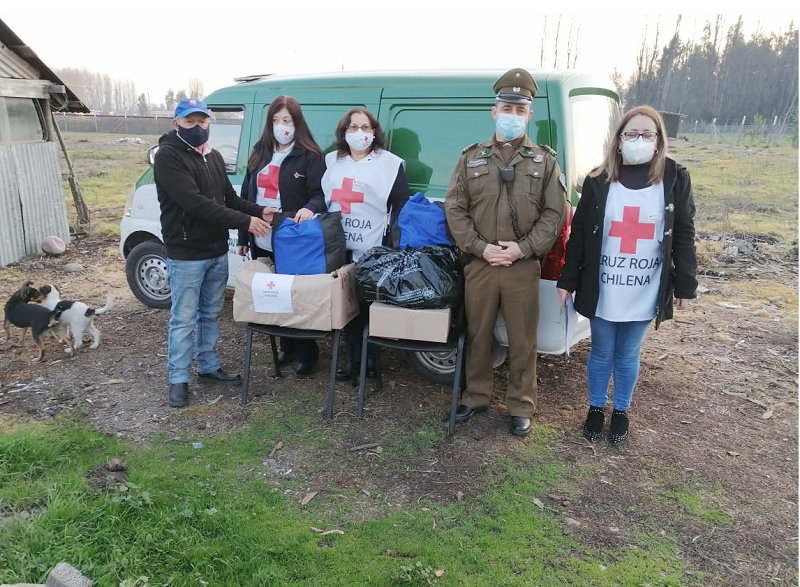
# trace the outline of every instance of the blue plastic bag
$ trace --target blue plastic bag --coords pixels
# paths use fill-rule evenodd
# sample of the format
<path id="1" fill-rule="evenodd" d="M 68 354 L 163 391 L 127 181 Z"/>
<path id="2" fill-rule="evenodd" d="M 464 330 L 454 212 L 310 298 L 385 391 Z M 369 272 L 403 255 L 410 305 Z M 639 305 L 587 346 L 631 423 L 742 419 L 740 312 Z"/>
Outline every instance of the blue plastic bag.
<path id="1" fill-rule="evenodd" d="M 273 231 L 272 242 L 276 273 L 294 275 L 311 275 L 329 273 L 346 264 L 346 249 L 345 236 L 341 221 L 341 212 L 336 212 L 320 214 L 313 218 L 297 224 L 290 218 L 285 217 Z"/>
<path id="2" fill-rule="evenodd" d="M 454 245 L 448 237 L 444 209 L 427 199 L 421 192 L 417 192 L 408 201 L 401 210 L 398 216 L 398 226 L 400 230 L 400 240 L 399 245 L 400 249 L 411 248 L 419 248 L 427 246 L 448 245 Z"/>

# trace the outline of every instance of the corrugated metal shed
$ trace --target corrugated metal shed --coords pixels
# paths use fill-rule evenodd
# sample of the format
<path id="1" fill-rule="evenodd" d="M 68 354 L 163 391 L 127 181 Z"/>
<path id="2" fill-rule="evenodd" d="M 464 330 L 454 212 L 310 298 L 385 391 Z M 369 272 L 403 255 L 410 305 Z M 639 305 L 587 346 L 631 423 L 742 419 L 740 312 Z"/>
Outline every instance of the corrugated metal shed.
<path id="1" fill-rule="evenodd" d="M 53 110 L 75 112 L 89 113 L 90 109 L 67 87 L 63 83 L 38 57 L 34 51 L 27 45 L 0 19 L 0 78 L 23 79 L 35 79 L 48 80 L 50 84 L 63 86 L 64 94 L 55 93 L 51 94 L 51 106 Z"/>
<path id="2" fill-rule="evenodd" d="M 66 243 L 70 242 L 69 228 L 58 154 L 59 144 L 52 142 L 40 143 L 22 143 L 0 147 L 0 239 L 0 268 L 29 254 L 38 252 L 42 237 L 50 235 L 60 236 Z"/>
<path id="3" fill-rule="evenodd" d="M 5 140 L 0 146 L 0 268 L 27 255 L 39 252 L 41 240 L 47 236 L 57 236 L 70 243 L 70 235 L 59 153 L 60 146 L 56 139 L 50 111 L 89 113 L 88 109 L 13 31 L 0 19 L 0 96 L 7 100 L 31 99 L 40 113 L 43 136 L 38 139 L 24 132 L 16 135 L 14 131 L 25 127 L 15 126 L 14 117 L 5 117 Z"/>

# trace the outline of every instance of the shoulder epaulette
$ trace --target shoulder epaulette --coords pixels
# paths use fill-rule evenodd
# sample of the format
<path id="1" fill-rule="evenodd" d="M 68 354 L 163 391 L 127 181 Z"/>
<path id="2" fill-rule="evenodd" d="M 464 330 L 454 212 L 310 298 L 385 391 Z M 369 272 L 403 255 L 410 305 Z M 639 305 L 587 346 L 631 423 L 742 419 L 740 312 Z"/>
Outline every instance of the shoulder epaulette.
<path id="1" fill-rule="evenodd" d="M 540 147 L 550 154 L 555 157 L 557 156 L 557 152 L 549 146 L 547 145 L 540 145 Z"/>
<path id="2" fill-rule="evenodd" d="M 465 154 L 468 150 L 479 145 L 481 143 L 474 143 L 462 149 L 461 154 Z"/>

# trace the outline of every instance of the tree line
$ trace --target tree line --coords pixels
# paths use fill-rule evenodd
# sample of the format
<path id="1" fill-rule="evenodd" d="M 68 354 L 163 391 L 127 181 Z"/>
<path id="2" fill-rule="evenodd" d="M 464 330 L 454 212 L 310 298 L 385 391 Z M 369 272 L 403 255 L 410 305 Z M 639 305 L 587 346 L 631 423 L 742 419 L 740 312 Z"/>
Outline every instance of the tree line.
<path id="1" fill-rule="evenodd" d="M 151 102 L 150 97 L 143 93 L 138 93 L 135 84 L 130 80 L 113 78 L 108 74 L 98 73 L 82 68 L 55 68 L 54 72 L 64 84 L 68 86 L 89 109 L 96 112 L 149 116 L 155 111 L 173 111 L 178 101 L 189 96 L 203 98 L 203 85 L 199 78 L 194 76 L 189 79 L 189 90 L 180 89 L 176 92 L 171 87 L 159 102 Z"/>
<path id="2" fill-rule="evenodd" d="M 627 107 L 648 103 L 662 111 L 684 114 L 689 121 L 711 122 L 715 118 L 718 124 L 762 123 L 771 125 L 776 119 L 780 125 L 796 128 L 798 100 L 798 29 L 790 22 L 786 32 L 766 34 L 760 31 L 745 39 L 742 15 L 730 28 L 724 25 L 723 15 L 717 15 L 713 21 L 706 22 L 701 38 L 684 41 L 680 35 L 681 19 L 679 15 L 671 36 L 664 44 L 658 23 L 651 45 L 643 38 L 637 57 L 635 71 L 626 82 L 618 72 L 611 77 Z M 188 96 L 203 97 L 203 84 L 196 75 L 188 79 L 188 91 L 169 89 L 159 102 L 150 103 L 150 97 L 136 91 L 135 84 L 129 80 L 115 79 L 108 75 L 75 68 L 59 68 L 54 72 L 94 111 L 149 115 L 155 110 L 172 111 L 179 100 Z M 578 61 L 577 47 L 580 28 L 570 24 L 568 31 L 560 16 L 555 24 L 544 19 L 540 65 L 549 66 L 550 53 L 554 54 L 553 67 L 575 68 Z M 566 64 L 557 48 L 564 43 L 566 37 Z"/>
<path id="3" fill-rule="evenodd" d="M 716 122 L 720 124 L 762 123 L 772 125 L 777 117 L 777 125 L 796 128 L 798 100 L 798 30 L 791 21 L 785 33 L 754 33 L 748 41 L 744 37 L 742 16 L 725 31 L 721 14 L 712 22 L 706 22 L 700 40 L 682 41 L 679 34 L 681 20 L 679 16 L 673 34 L 662 47 L 657 29 L 654 42 L 648 46 L 644 40 L 637 56 L 637 69 L 625 85 L 617 73 L 613 80 L 623 96 L 626 107 L 649 103 L 658 110 L 686 114 L 688 121 Z"/>

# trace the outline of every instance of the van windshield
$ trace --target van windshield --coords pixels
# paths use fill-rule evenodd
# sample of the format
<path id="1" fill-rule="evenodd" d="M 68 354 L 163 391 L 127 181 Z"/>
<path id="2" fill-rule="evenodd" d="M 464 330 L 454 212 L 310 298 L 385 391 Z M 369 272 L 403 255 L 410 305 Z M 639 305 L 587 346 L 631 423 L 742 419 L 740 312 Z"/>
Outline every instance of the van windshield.
<path id="1" fill-rule="evenodd" d="M 606 145 L 612 128 L 618 121 L 620 116 L 618 103 L 604 95 L 589 94 L 570 97 L 570 108 L 572 116 L 572 135 L 570 141 L 574 147 L 574 174 L 571 172 L 571 178 L 574 182 L 573 188 L 577 193 L 581 193 L 584 179 L 591 170 L 602 163 Z"/>
<path id="2" fill-rule="evenodd" d="M 225 163 L 227 174 L 236 174 L 237 160 L 244 113 L 242 109 L 227 109 L 223 110 L 211 108 L 215 119 L 210 128 L 209 142 L 212 147 L 221 153 Z"/>

